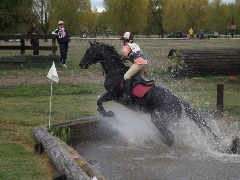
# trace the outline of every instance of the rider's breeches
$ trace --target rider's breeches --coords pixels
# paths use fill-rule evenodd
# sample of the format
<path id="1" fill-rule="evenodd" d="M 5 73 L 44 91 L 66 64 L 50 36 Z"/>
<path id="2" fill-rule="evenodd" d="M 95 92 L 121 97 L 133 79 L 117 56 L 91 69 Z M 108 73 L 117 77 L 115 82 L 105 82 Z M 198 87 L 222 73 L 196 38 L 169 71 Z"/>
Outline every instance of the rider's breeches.
<path id="1" fill-rule="evenodd" d="M 133 76 L 139 71 L 144 71 L 145 67 L 146 69 L 147 64 L 140 64 L 134 63 L 130 68 L 124 75 L 124 80 L 129 79 Z"/>

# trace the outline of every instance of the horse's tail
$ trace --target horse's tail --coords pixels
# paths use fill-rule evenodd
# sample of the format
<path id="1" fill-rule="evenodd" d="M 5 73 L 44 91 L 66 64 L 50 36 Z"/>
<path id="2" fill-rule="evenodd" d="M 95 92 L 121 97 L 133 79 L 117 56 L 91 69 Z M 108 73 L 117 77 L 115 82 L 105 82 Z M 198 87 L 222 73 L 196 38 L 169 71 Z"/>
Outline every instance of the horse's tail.
<path id="1" fill-rule="evenodd" d="M 198 114 L 196 111 L 197 110 L 192 109 L 194 108 L 190 106 L 187 102 L 180 100 L 180 102 L 184 105 L 185 111 L 188 116 L 189 117 L 194 121 L 203 132 L 205 132 L 204 129 L 205 127 L 214 137 L 215 138 L 219 139 L 218 137 L 212 130 L 208 125 L 204 119 L 200 116 Z"/>

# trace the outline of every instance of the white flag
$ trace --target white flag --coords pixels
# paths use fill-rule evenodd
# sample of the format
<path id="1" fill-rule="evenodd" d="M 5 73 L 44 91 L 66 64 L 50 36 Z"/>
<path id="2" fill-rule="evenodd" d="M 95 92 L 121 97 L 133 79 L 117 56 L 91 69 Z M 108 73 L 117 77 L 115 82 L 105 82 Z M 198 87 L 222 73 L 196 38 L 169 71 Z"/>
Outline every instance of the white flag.
<path id="1" fill-rule="evenodd" d="M 53 64 L 50 69 L 47 76 L 48 78 L 58 83 L 59 79 L 58 76 L 54 62 L 53 63 Z"/>

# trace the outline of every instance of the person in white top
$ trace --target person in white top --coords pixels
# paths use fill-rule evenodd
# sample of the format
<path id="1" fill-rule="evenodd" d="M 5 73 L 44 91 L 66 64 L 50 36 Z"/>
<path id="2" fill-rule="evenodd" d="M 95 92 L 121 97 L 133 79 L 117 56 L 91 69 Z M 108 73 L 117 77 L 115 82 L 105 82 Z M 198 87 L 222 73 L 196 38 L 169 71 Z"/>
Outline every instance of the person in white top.
<path id="1" fill-rule="evenodd" d="M 67 67 L 66 65 L 66 61 L 68 52 L 69 44 L 70 40 L 69 35 L 65 28 L 64 27 L 64 23 L 63 21 L 59 21 L 58 23 L 59 27 L 51 33 L 57 35 L 57 40 L 59 45 L 61 58 L 60 61 L 60 65 L 61 63 L 62 67 Z"/>
<path id="2" fill-rule="evenodd" d="M 123 33 L 120 40 L 122 40 L 123 44 L 122 55 L 123 55 L 123 59 L 128 59 L 133 63 L 129 70 L 124 74 L 124 91 L 123 100 L 129 102 L 131 101 L 131 77 L 133 77 L 137 72 L 142 71 L 145 69 L 148 63 L 138 44 L 134 43 L 133 40 L 133 34 L 130 32 L 126 32 L 124 33 Z"/>

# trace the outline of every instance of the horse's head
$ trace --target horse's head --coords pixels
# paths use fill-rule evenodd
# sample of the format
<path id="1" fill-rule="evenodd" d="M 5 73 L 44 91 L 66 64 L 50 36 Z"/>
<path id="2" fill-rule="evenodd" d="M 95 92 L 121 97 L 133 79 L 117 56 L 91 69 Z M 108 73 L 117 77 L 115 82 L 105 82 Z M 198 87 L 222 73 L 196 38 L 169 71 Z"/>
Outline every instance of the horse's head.
<path id="1" fill-rule="evenodd" d="M 98 62 L 101 61 L 102 57 L 101 56 L 101 48 L 100 44 L 96 43 L 91 43 L 90 41 L 90 46 L 86 51 L 84 55 L 79 64 L 80 67 L 84 69 L 85 69 L 89 68 L 87 67 Z"/>

